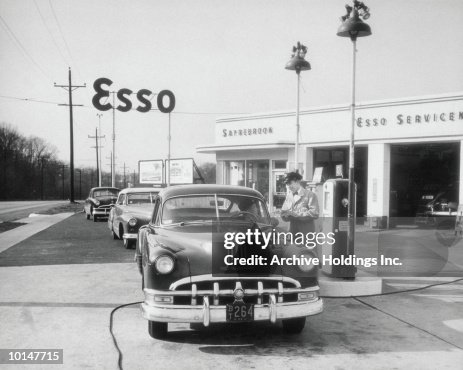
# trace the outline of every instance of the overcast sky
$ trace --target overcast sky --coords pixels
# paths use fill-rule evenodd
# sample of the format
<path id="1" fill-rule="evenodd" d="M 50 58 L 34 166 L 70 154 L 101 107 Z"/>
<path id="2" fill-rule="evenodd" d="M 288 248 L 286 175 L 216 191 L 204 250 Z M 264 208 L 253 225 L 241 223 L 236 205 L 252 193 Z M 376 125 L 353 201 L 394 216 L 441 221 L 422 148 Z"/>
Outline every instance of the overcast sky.
<path id="1" fill-rule="evenodd" d="M 72 68 L 74 84 L 87 84 L 87 88 L 74 91 L 74 103 L 85 105 L 74 109 L 75 156 L 76 166 L 92 166 L 95 162 L 94 142 L 86 136 L 94 134 L 99 112 L 92 106 L 93 81 L 104 76 L 113 81 L 112 89 L 128 88 L 134 91 L 144 88 L 156 92 L 168 88 L 175 93 L 177 104 L 172 116 L 172 157 L 195 157 L 198 163 L 214 160 L 214 156 L 196 154 L 195 146 L 214 143 L 214 119 L 228 113 L 263 112 L 295 109 L 296 75 L 284 69 L 295 43 L 300 41 L 308 46 L 307 58 L 313 69 L 303 74 L 302 108 L 348 103 L 350 98 L 351 41 L 335 35 L 348 0 L 278 0 L 235 0 L 231 1 L 151 0 L 126 1 L 118 0 L 0 0 L 0 121 L 14 125 L 22 134 L 39 136 L 56 146 L 60 159 L 69 160 L 69 109 L 52 104 L 10 99 L 25 98 L 57 103 L 68 103 L 66 90 L 54 87 L 52 83 L 67 84 L 68 65 Z M 463 91 L 463 0 L 366 0 L 372 16 L 368 20 L 374 35 L 358 40 L 358 60 L 357 97 L 361 101 L 428 95 Z M 158 159 L 167 157 L 167 115 L 159 112 L 140 113 L 136 111 L 125 113 L 116 111 L 116 151 L 118 169 L 125 162 L 133 171 L 139 159 Z M 110 157 L 112 118 L 109 110 L 102 116 L 103 150 L 103 157 Z M 109 159 L 104 159 L 104 170 L 109 171 Z"/>

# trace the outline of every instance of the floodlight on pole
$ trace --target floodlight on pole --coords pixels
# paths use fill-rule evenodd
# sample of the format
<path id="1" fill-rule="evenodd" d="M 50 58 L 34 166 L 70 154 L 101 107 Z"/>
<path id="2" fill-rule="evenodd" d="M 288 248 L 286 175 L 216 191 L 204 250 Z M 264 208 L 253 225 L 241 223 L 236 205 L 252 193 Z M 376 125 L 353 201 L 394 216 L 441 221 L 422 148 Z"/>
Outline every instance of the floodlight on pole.
<path id="1" fill-rule="evenodd" d="M 350 37 L 353 46 L 351 98 L 351 125 L 349 145 L 349 171 L 348 194 L 348 236 L 347 255 L 354 255 L 355 229 L 355 208 L 356 204 L 355 197 L 354 167 L 355 119 L 355 104 L 356 100 L 355 96 L 356 84 L 356 42 L 358 37 L 365 37 L 371 35 L 371 29 L 369 25 L 363 22 L 361 18 L 366 19 L 370 18 L 369 8 L 362 2 L 353 0 L 353 6 L 345 5 L 347 14 L 341 17 L 342 23 L 336 34 L 341 37 Z M 346 269 L 346 278 L 351 278 L 355 277 L 355 267 L 349 270 Z"/>
<path id="2" fill-rule="evenodd" d="M 307 47 L 299 42 L 297 42 L 297 46 L 293 46 L 293 53 L 289 62 L 286 64 L 285 69 L 295 71 L 297 75 L 297 93 L 296 116 L 296 128 L 295 151 L 295 162 L 294 169 L 297 173 L 299 170 L 299 136 L 300 126 L 299 122 L 300 100 L 300 72 L 303 71 L 310 70 L 311 68 L 310 64 L 305 58 L 307 51 Z"/>

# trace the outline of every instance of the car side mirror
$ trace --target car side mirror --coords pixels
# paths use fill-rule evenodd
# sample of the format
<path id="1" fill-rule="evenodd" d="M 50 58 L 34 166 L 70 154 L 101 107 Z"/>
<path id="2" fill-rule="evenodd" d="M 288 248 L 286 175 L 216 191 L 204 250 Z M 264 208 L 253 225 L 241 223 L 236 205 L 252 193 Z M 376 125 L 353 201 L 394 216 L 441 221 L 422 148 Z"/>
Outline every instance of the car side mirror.
<path id="1" fill-rule="evenodd" d="M 449 208 L 453 210 L 457 210 L 458 209 L 458 205 L 457 202 L 449 202 L 448 205 Z"/>
<path id="2" fill-rule="evenodd" d="M 277 227 L 279 223 L 279 220 L 277 218 L 273 217 L 270 218 L 270 223 L 272 226 L 273 227 Z"/>

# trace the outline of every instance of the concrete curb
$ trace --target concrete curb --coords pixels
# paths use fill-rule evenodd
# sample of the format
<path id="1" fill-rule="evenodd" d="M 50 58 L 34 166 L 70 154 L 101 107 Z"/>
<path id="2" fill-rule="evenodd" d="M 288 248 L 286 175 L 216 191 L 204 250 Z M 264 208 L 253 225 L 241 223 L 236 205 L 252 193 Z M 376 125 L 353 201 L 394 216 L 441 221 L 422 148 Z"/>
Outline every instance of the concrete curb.
<path id="1" fill-rule="evenodd" d="M 319 276 L 320 295 L 326 297 L 347 297 L 367 295 L 378 294 L 382 293 L 382 279 L 378 277 L 356 277 L 355 280 L 345 280 L 338 278 L 332 278 L 324 276 Z"/>

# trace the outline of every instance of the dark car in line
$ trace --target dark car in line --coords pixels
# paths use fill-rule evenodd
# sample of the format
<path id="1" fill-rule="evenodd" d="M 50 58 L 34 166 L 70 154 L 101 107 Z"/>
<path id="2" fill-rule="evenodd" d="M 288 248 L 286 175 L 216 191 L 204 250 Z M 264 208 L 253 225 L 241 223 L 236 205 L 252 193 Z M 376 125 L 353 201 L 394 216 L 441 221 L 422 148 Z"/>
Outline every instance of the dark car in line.
<path id="1" fill-rule="evenodd" d="M 457 184 L 453 184 L 435 194 L 423 194 L 418 205 L 415 221 L 416 224 L 435 225 L 440 219 L 444 218 L 456 218 L 459 201 L 459 193 L 458 182 Z"/>
<path id="2" fill-rule="evenodd" d="M 124 247 L 128 249 L 135 247 L 139 228 L 149 222 L 152 214 L 154 201 L 160 189 L 150 188 L 127 188 L 120 191 L 119 195 L 109 214 L 108 221 L 108 227 L 112 234 L 114 239 L 123 239 Z"/>
<path id="3" fill-rule="evenodd" d="M 111 187 L 96 187 L 91 189 L 87 198 L 84 205 L 84 212 L 88 221 L 92 217 L 94 222 L 97 222 L 98 218 L 103 217 L 107 217 L 111 209 L 111 205 L 114 204 L 118 196 L 120 189 Z"/>
<path id="4" fill-rule="evenodd" d="M 144 294 L 144 301 L 141 305 L 143 317 L 148 320 L 148 332 L 152 338 L 164 338 L 168 332 L 168 323 L 187 323 L 208 326 L 212 323 L 230 323 L 260 321 L 276 322 L 282 319 L 283 329 L 290 333 L 300 333 L 305 325 L 306 317 L 323 312 L 323 302 L 319 295 L 317 264 L 296 266 L 229 264 L 223 262 L 235 258 L 252 258 L 290 255 L 297 256 L 309 255 L 313 252 L 301 245 L 271 244 L 264 249 L 255 245 L 235 245 L 232 249 L 223 247 L 226 234 L 246 232 L 267 234 L 275 231 L 279 221 L 269 216 L 264 197 L 257 191 L 245 187 L 221 185 L 181 185 L 163 189 L 156 198 L 153 213 L 149 224 L 140 228 L 136 245 L 135 260 L 142 277 L 142 287 Z"/>

